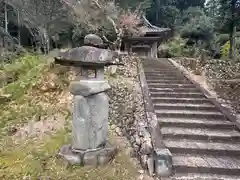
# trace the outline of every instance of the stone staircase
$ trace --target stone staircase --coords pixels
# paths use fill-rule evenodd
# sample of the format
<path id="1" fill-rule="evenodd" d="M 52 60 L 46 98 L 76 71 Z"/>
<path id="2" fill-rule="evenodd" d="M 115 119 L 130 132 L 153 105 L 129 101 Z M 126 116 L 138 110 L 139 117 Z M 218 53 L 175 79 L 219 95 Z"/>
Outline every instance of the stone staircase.
<path id="1" fill-rule="evenodd" d="M 198 180 L 205 179 L 209 180 L 240 179 L 240 132 L 233 122 L 227 119 L 226 117 L 201 91 L 174 66 L 169 61 L 165 59 L 158 60 L 154 59 L 148 59 L 143 62 L 144 71 L 151 97 L 159 123 L 159 125 L 165 146 L 171 151 L 173 160 L 174 175 L 169 179 Z"/>

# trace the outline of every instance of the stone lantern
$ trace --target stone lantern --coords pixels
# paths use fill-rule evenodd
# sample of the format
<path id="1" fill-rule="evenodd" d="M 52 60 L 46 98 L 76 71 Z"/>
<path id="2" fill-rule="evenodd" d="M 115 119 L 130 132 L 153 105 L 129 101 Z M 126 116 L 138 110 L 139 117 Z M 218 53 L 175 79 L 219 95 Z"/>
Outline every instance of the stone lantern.
<path id="1" fill-rule="evenodd" d="M 118 55 L 114 52 L 106 49 L 102 49 L 103 43 L 101 38 L 93 34 L 88 34 L 84 40 L 84 46 L 72 49 L 66 52 L 61 53 L 59 57 L 55 58 L 55 63 L 67 66 L 72 66 L 80 69 L 80 76 L 75 80 L 70 83 L 70 91 L 73 95 L 72 134 L 72 142 L 70 145 L 66 145 L 61 148 L 58 154 L 61 157 L 71 164 L 84 165 L 90 165 L 94 166 L 107 164 L 116 154 L 116 148 L 111 145 L 107 140 L 108 134 L 108 126 L 109 100 L 106 91 L 110 89 L 110 86 L 106 80 L 104 80 L 104 67 L 113 64 L 114 58 Z"/>

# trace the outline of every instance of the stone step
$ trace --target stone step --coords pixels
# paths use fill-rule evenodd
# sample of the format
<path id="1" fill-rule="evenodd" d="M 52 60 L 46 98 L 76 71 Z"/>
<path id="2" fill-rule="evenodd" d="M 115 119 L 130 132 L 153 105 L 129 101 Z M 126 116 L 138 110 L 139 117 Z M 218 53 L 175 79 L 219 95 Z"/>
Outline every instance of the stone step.
<path id="1" fill-rule="evenodd" d="M 229 142 L 224 143 L 214 142 L 202 141 L 190 140 L 186 139 L 182 139 L 174 140 L 166 138 L 165 140 L 164 138 L 164 143 L 171 153 L 182 153 L 191 154 L 206 155 L 210 155 L 229 156 L 239 156 L 240 159 L 240 143 L 227 143 Z"/>
<path id="2" fill-rule="evenodd" d="M 145 72 L 145 77 L 148 79 L 152 79 L 150 78 L 155 77 L 159 79 L 167 79 L 171 80 L 180 79 L 187 79 L 182 75 L 175 76 L 177 75 L 173 73 L 169 74 L 164 73 L 166 74 L 159 73 L 153 74 L 146 74 Z"/>
<path id="3" fill-rule="evenodd" d="M 147 73 L 169 73 L 167 72 L 176 73 L 180 73 L 177 69 L 173 68 L 174 69 L 170 68 L 172 69 L 166 68 L 167 69 L 163 68 L 144 68 L 144 72 Z"/>
<path id="4" fill-rule="evenodd" d="M 182 79 L 180 80 L 172 80 L 158 79 L 151 79 L 145 78 L 147 79 L 147 83 L 158 83 L 163 84 L 161 83 L 174 84 L 191 84 L 190 81 Z"/>
<path id="5" fill-rule="evenodd" d="M 144 70 L 145 73 L 149 73 L 160 72 L 175 72 L 176 74 L 176 69 L 168 68 L 164 69 L 166 68 L 151 67 L 145 67 Z"/>
<path id="6" fill-rule="evenodd" d="M 235 128 L 235 125 L 231 122 L 226 120 L 212 119 L 207 119 L 195 118 L 191 119 L 181 118 L 161 118 L 160 120 L 159 118 L 159 123 L 160 127 L 175 127 L 194 128 L 199 128 L 218 129 L 231 129 Z"/>
<path id="7" fill-rule="evenodd" d="M 171 75 L 161 74 L 145 74 L 145 77 L 149 79 L 154 78 L 163 79 L 170 80 L 174 80 L 178 79 L 182 80 L 183 79 L 188 79 L 186 78 L 182 75 L 182 76 Z"/>
<path id="8" fill-rule="evenodd" d="M 196 104 L 180 103 L 158 103 L 154 104 L 154 106 L 157 111 L 158 109 L 161 110 L 165 110 L 163 109 L 170 110 L 198 110 L 211 111 L 215 111 L 216 109 L 216 107 L 214 105 L 210 104 Z"/>
<path id="9" fill-rule="evenodd" d="M 154 64 L 144 64 L 144 69 L 149 70 L 160 70 L 158 71 L 163 70 L 167 71 L 165 70 L 171 70 L 176 69 L 176 67 L 171 65 L 172 64 L 162 64 L 160 65 L 156 63 Z"/>
<path id="10" fill-rule="evenodd" d="M 162 118 L 168 117 L 177 118 L 201 118 L 220 119 L 225 119 L 224 115 L 220 112 L 216 111 L 203 111 L 195 110 L 197 111 L 191 110 L 155 110 L 157 117 L 161 119 Z"/>
<path id="11" fill-rule="evenodd" d="M 173 154 L 173 165 L 176 172 L 177 173 L 181 172 L 182 173 L 207 173 L 223 175 L 230 175 L 239 176 L 240 174 L 240 159 L 236 157 L 235 158 L 226 156 L 212 156 L 208 155 L 204 156 L 195 155 L 179 154 Z"/>
<path id="12" fill-rule="evenodd" d="M 155 103 L 182 103 L 197 104 L 206 103 L 210 103 L 210 101 L 206 98 L 176 98 L 160 97 L 151 97 L 152 102 Z"/>
<path id="13" fill-rule="evenodd" d="M 149 91 L 152 92 L 188 92 L 186 93 L 195 92 L 200 92 L 198 89 L 194 88 L 149 88 Z"/>
<path id="14" fill-rule="evenodd" d="M 192 128 L 174 127 L 162 127 L 161 130 L 161 132 L 164 138 L 168 138 L 180 140 L 179 139 L 199 140 L 206 140 L 220 142 L 229 142 L 233 141 L 240 142 L 240 133 L 237 131 L 233 129 L 231 130 L 217 129 L 199 128 Z"/>
<path id="15" fill-rule="evenodd" d="M 187 79 L 183 77 L 179 77 L 178 75 L 178 77 L 174 76 L 158 75 L 146 75 L 145 78 L 146 76 L 146 80 L 166 80 L 170 81 L 179 80 L 183 81 L 183 80 L 187 81 Z"/>
<path id="16" fill-rule="evenodd" d="M 165 72 L 159 71 L 154 71 L 146 72 L 145 70 L 144 74 L 145 72 L 145 76 L 155 76 L 170 77 L 184 77 L 183 74 L 179 73 L 175 74 L 177 73 L 174 71 Z"/>
<path id="17" fill-rule="evenodd" d="M 195 88 L 195 85 L 191 84 L 176 84 L 162 83 L 148 83 L 148 87 L 151 88 Z"/>
<path id="18" fill-rule="evenodd" d="M 179 93 L 173 92 L 150 92 L 152 98 L 153 97 L 168 97 L 173 98 L 171 97 L 182 98 L 203 98 L 205 97 L 202 93 L 196 92 L 185 93 L 185 92 L 180 93 L 179 91 Z"/>

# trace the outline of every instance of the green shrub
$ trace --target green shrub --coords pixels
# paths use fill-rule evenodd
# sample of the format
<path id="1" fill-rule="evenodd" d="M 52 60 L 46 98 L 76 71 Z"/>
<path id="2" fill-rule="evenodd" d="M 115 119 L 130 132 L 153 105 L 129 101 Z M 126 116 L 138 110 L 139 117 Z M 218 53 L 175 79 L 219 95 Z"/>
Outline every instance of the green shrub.
<path id="1" fill-rule="evenodd" d="M 184 40 L 180 37 L 175 37 L 174 39 L 167 44 L 168 54 L 171 57 L 176 57 L 183 56 L 183 50 L 186 43 L 185 40 Z"/>
<path id="2" fill-rule="evenodd" d="M 35 85 L 39 76 L 41 75 L 40 71 L 42 70 L 46 63 L 45 64 L 45 59 L 38 56 L 33 55 L 29 54 L 27 54 L 24 56 L 19 58 L 12 63 L 10 64 L 6 64 L 2 66 L 1 74 L 3 75 L 1 85 L 3 88 L 3 92 L 7 94 L 11 94 L 13 98 L 20 96 L 26 92 L 26 90 Z"/>
<path id="3" fill-rule="evenodd" d="M 222 46 L 221 47 L 221 55 L 226 58 L 227 57 L 228 57 L 230 49 L 230 41 L 228 41 Z M 240 38 L 236 38 L 236 42 L 235 40 L 236 46 L 236 51 L 237 55 L 239 55 L 240 43 Z"/>
<path id="4" fill-rule="evenodd" d="M 213 24 L 211 19 L 205 15 L 201 15 L 203 16 L 196 16 L 195 18 L 191 18 L 183 27 L 181 30 L 181 36 L 182 38 L 186 38 L 194 40 L 196 42 L 200 40 L 209 43 L 212 39 L 214 35 L 213 30 Z"/>
<path id="5" fill-rule="evenodd" d="M 182 56 L 183 54 L 183 46 L 180 44 L 171 43 L 169 46 L 169 55 L 173 57 Z"/>
<path id="6" fill-rule="evenodd" d="M 189 22 L 192 18 L 196 18 L 204 15 L 204 10 L 200 7 L 190 7 L 184 11 L 183 14 L 182 18 L 182 22 L 185 23 Z"/>
<path id="7" fill-rule="evenodd" d="M 230 41 L 228 41 L 222 46 L 221 47 L 221 55 L 224 57 L 228 57 L 230 48 Z"/>
<path id="8" fill-rule="evenodd" d="M 23 56 L 16 59 L 17 60 L 11 61 L 14 63 L 3 63 L 1 67 L 1 74 L 4 75 L 5 79 L 2 80 L 2 83 L 10 81 L 15 81 L 19 79 L 20 77 L 24 77 L 29 71 L 31 69 L 37 66 L 40 62 L 40 58 L 37 56 L 32 55 L 28 54 L 27 54 Z"/>
<path id="9" fill-rule="evenodd" d="M 190 46 L 186 45 L 186 40 L 183 39 L 179 36 L 177 36 L 167 43 L 159 46 L 158 51 L 159 57 L 192 57 L 196 57 L 200 55 L 200 47 L 199 47 L 195 44 L 192 46 Z"/>

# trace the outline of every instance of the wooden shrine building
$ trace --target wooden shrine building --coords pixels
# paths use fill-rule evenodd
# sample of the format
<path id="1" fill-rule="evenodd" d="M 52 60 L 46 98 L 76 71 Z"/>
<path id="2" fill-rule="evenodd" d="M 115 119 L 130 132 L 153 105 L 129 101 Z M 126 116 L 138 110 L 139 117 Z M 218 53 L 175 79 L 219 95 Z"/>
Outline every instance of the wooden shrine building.
<path id="1" fill-rule="evenodd" d="M 170 35 L 171 29 L 167 28 L 160 28 L 151 24 L 146 18 L 146 17 L 143 16 L 142 19 L 142 26 L 140 27 L 141 35 L 141 36 L 124 37 L 123 40 L 124 47 L 124 51 L 137 53 L 137 54 L 141 56 L 145 56 L 150 57 L 157 58 L 158 47 L 160 44 L 162 42 L 167 39 L 168 39 L 169 35 Z"/>

